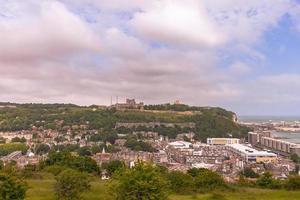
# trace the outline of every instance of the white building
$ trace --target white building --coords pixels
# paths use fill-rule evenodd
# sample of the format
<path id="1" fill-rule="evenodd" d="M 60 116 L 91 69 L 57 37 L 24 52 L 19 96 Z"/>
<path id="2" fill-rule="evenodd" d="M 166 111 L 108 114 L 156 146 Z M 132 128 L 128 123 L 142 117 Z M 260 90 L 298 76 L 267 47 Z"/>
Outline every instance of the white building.
<path id="1" fill-rule="evenodd" d="M 215 166 L 213 164 L 201 163 L 193 163 L 192 166 L 192 168 L 200 168 L 211 169 Z"/>
<path id="2" fill-rule="evenodd" d="M 277 155 L 276 154 L 265 151 L 260 151 L 245 145 L 241 144 L 228 144 L 230 145 L 225 145 L 229 148 L 227 149 L 239 155 L 244 161 L 249 162 L 272 162 L 276 161 L 277 157 Z"/>
<path id="3" fill-rule="evenodd" d="M 176 142 L 172 142 L 168 144 L 168 146 L 176 149 L 187 149 L 191 147 L 192 145 L 192 143 L 184 141 L 174 141 Z"/>

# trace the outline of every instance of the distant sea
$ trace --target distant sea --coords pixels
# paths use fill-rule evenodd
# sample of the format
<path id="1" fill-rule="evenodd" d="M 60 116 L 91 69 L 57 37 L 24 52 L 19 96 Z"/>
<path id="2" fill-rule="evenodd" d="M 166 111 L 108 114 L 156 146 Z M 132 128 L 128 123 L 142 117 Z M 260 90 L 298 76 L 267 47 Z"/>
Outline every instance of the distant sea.
<path id="1" fill-rule="evenodd" d="M 238 119 L 241 122 L 257 123 L 270 122 L 283 122 L 281 121 L 288 122 L 300 122 L 300 116 L 239 116 Z M 286 132 L 279 132 L 281 131 L 275 132 L 275 131 L 271 134 L 275 137 L 281 138 L 286 141 L 300 144 L 300 133 L 298 132 L 292 132 L 294 133 Z"/>
<path id="2" fill-rule="evenodd" d="M 300 121 L 300 116 L 238 116 L 238 120 L 241 122 L 255 122 L 259 123 L 264 122 L 282 122 L 280 121 L 291 122 Z"/>
<path id="3" fill-rule="evenodd" d="M 271 134 L 275 137 L 281 138 L 286 141 L 294 143 L 296 143 L 300 144 L 300 133 L 298 132 L 288 133 L 290 132 L 274 132 Z"/>

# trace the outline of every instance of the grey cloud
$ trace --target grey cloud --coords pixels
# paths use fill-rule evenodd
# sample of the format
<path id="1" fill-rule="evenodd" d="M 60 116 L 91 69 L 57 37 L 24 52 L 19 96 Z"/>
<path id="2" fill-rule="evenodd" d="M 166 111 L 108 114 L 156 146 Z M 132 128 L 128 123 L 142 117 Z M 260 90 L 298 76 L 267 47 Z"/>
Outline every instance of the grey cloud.
<path id="1" fill-rule="evenodd" d="M 259 77 L 252 81 L 241 81 L 240 78 L 255 68 L 249 63 L 235 59 L 232 67 L 220 67 L 221 60 L 220 51 L 225 56 L 238 53 L 248 56 L 263 62 L 264 55 L 254 50 L 248 42 L 252 41 L 259 42 L 258 36 L 253 37 L 246 34 L 238 36 L 233 28 L 248 30 L 258 28 L 259 35 L 263 34 L 270 26 L 274 26 L 285 11 L 285 2 L 281 0 L 279 5 L 270 5 L 272 1 L 257 1 L 244 5 L 240 3 L 236 5 L 245 14 L 244 6 L 259 7 L 258 12 L 268 8 L 276 10 L 277 14 L 266 17 L 259 14 L 259 19 L 246 19 L 244 28 L 238 20 L 239 16 L 231 16 L 228 21 L 218 21 L 217 14 L 225 9 L 232 14 L 232 8 L 228 6 L 238 2 L 226 0 L 227 4 L 215 8 L 205 0 L 204 6 L 208 6 L 207 17 L 207 23 L 217 23 L 213 27 L 222 28 L 224 32 L 216 31 L 212 28 L 207 31 L 215 36 L 219 45 L 202 45 L 201 41 L 205 40 L 207 35 L 202 35 L 197 46 L 181 45 L 195 41 L 194 32 L 190 38 L 190 30 L 184 26 L 174 27 L 175 36 L 170 32 L 162 37 L 159 33 L 161 25 L 159 21 L 141 26 L 140 22 L 136 23 L 125 20 L 107 25 L 107 21 L 119 19 L 111 16 L 121 7 L 109 7 L 108 1 L 99 1 L 100 7 L 105 8 L 105 15 L 97 16 L 97 13 L 93 13 L 99 21 L 89 24 L 82 18 L 68 9 L 69 5 L 64 4 L 54 1 L 33 1 L 35 12 L 31 13 L 32 5 L 24 10 L 13 10 L 9 12 L 24 16 L 23 20 L 8 19 L 0 19 L 0 36 L 6 38 L 0 41 L 0 99 L 4 101 L 31 102 L 69 102 L 81 104 L 109 104 L 110 96 L 133 97 L 151 103 L 169 102 L 178 99 L 185 103 L 200 105 L 224 105 L 244 112 L 248 109 L 256 110 L 256 105 L 263 105 L 267 102 L 275 106 L 281 103 L 298 102 L 298 95 L 296 90 L 299 86 L 299 75 L 290 75 Z M 152 6 L 132 0 L 127 10 L 137 6 L 143 9 L 144 13 L 136 13 L 136 19 L 152 11 Z M 233 48 L 222 43 L 237 37 L 239 38 Z M 171 44 L 163 46 L 152 46 L 151 40 L 157 40 Z M 144 28 L 155 32 L 155 34 L 144 32 Z M 80 5 L 86 1 L 76 1 Z M 243 104 L 249 107 L 244 109 Z M 71 3 L 71 1 L 59 1 Z M 96 0 L 90 2 L 96 4 Z M 217 26 L 222 22 L 222 26 Z M 257 21 L 261 22 L 258 26 Z"/>

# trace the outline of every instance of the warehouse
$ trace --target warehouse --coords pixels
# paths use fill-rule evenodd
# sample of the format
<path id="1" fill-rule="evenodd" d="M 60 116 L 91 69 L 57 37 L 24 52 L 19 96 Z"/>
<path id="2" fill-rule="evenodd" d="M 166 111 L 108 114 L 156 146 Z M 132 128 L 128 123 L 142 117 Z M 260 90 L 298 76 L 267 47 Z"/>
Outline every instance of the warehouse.
<path id="1" fill-rule="evenodd" d="M 274 162 L 277 160 L 277 156 L 276 154 L 265 151 L 260 151 L 248 146 L 241 144 L 228 144 L 230 145 L 226 145 L 228 149 L 229 150 L 241 157 L 244 161 L 249 162 L 258 162 L 256 163 L 263 162 Z"/>

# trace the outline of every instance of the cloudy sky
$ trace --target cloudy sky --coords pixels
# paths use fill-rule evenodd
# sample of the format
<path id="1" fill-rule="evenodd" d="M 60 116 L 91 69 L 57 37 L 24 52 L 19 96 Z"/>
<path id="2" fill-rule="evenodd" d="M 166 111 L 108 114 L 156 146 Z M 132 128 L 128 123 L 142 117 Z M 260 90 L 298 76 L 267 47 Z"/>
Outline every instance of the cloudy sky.
<path id="1" fill-rule="evenodd" d="M 184 103 L 202 106 L 221 106 L 234 111 L 241 115 L 300 115 L 300 2 L 296 0 L 0 0 L 0 101 L 19 102 L 37 102 L 50 103 L 57 102 L 74 103 L 82 105 L 99 104 L 110 104 L 110 96 L 119 96 L 120 102 L 129 96 L 147 104 L 173 102 L 177 99 Z"/>

